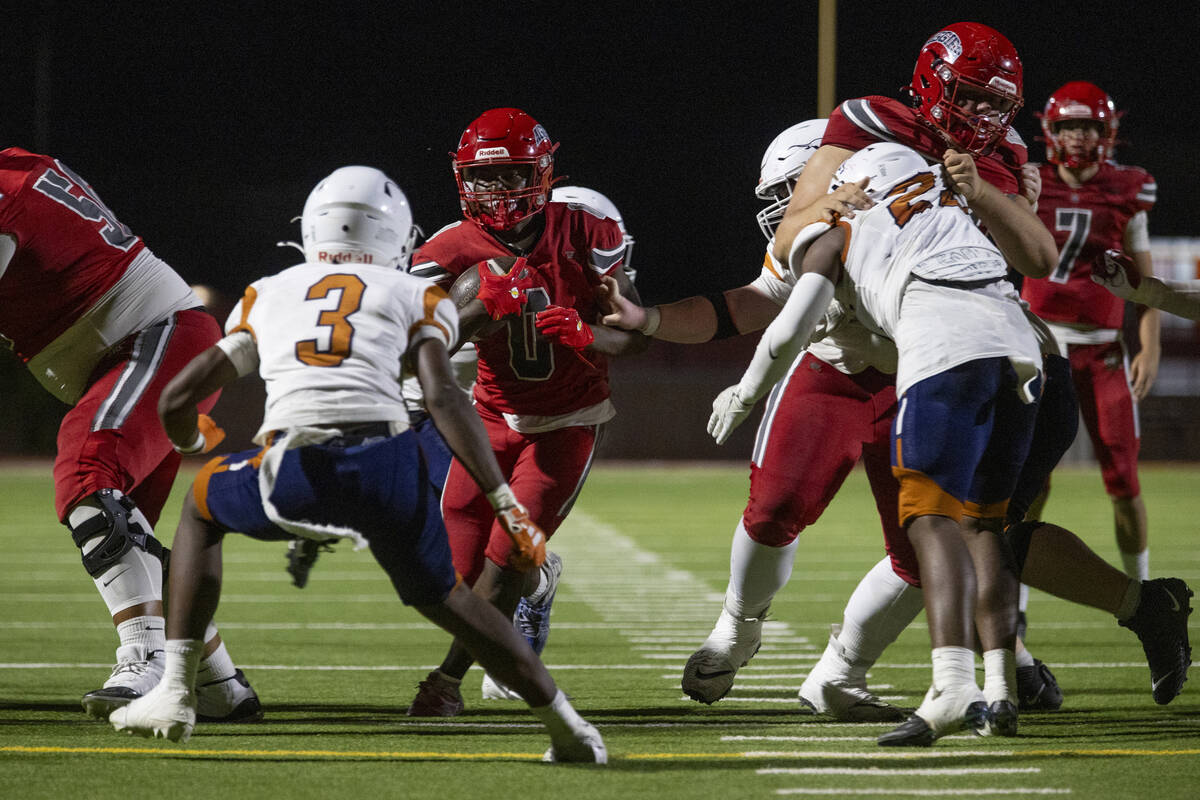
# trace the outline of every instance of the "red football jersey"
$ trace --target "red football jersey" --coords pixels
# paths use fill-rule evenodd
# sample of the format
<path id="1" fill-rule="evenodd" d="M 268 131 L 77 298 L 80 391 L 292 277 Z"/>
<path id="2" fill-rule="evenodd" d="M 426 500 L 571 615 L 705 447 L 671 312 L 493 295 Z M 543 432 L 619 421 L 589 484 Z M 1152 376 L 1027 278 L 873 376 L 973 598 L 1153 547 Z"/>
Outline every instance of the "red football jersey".
<path id="1" fill-rule="evenodd" d="M 1061 179 L 1054 164 L 1041 164 L 1042 190 L 1038 204 L 1038 216 L 1054 236 L 1059 252 L 1058 264 L 1050 276 L 1044 279 L 1025 279 L 1022 294 L 1037 315 L 1049 321 L 1084 324 L 1102 328 L 1121 328 L 1125 302 L 1091 280 L 1092 266 L 1105 250 L 1111 248 L 1123 249 L 1125 232 L 1130 220 L 1138 211 L 1149 210 L 1155 202 L 1156 184 L 1154 178 L 1141 168 L 1104 163 L 1096 174 L 1079 188 L 1072 188 Z"/>
<path id="2" fill-rule="evenodd" d="M 15 238 L 17 249 L 0 278 L 0 333 L 12 342 L 13 349 L 26 362 L 72 325 L 119 279 L 133 259 L 146 245 L 120 222 L 82 178 L 56 159 L 14 147 L 0 151 L 0 233 Z"/>
<path id="3" fill-rule="evenodd" d="M 910 108 L 896 100 L 878 95 L 844 101 L 830 116 L 821 145 L 832 145 L 855 151 L 881 141 L 903 144 L 940 161 L 947 149 L 947 143 Z M 1004 194 L 1018 194 L 1022 185 L 1020 168 L 1028 159 L 1026 146 L 1015 130 L 1010 128 L 1008 134 L 986 155 L 975 159 L 979 174 Z"/>
<path id="4" fill-rule="evenodd" d="M 622 268 L 624 244 L 618 223 L 565 203 L 551 202 L 544 209 L 545 227 L 533 250 L 526 256 L 537 286 L 526 290 L 528 300 L 521 314 L 508 317 L 506 327 L 477 342 L 478 372 L 474 393 L 476 402 L 496 412 L 540 416 L 561 415 L 599 403 L 609 396 L 607 357 L 592 351 L 579 352 L 548 340 L 534 326 L 534 314 L 550 305 L 576 308 L 584 322 L 595 324 L 600 310 L 594 295 L 602 277 Z M 476 223 L 464 221 L 441 230 L 415 252 L 410 272 L 437 280 L 450 280 L 489 258 L 515 255 Z"/>

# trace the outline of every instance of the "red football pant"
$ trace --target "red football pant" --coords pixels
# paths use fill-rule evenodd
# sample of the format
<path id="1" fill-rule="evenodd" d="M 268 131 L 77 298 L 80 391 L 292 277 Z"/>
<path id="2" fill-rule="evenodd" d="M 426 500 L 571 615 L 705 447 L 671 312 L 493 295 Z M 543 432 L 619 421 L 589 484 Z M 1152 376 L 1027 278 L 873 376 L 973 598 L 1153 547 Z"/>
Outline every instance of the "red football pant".
<path id="1" fill-rule="evenodd" d="M 157 406 L 162 389 L 183 367 L 220 338 L 220 328 L 214 317 L 203 311 L 189 310 L 176 313 L 167 321 L 134 334 L 118 347 L 124 348 L 122 360 L 107 363 L 76 405 L 66 414 L 59 429 L 54 469 L 56 513 L 62 523 L 78 501 L 103 488 L 117 489 L 130 496 L 152 525 L 156 525 L 181 462 L 158 419 Z M 202 413 L 211 409 L 219 396 L 215 394 L 201 404 Z"/>
<path id="2" fill-rule="evenodd" d="M 524 434 L 511 430 L 503 419 L 477 406 L 499 465 L 517 498 L 548 537 L 552 536 L 568 513 L 589 471 L 595 448 L 597 428 L 573 426 L 543 433 Z M 473 585 L 482 570 L 485 557 L 501 567 L 506 567 L 511 548 L 511 541 L 498 523 L 489 501 L 456 457 L 451 463 L 442 496 L 442 511 L 451 546 L 454 567 L 469 585 Z"/>
<path id="3" fill-rule="evenodd" d="M 1098 459 L 1107 493 L 1114 498 L 1132 498 L 1141 495 L 1137 471 L 1137 459 L 1140 443 L 1136 407 L 1126 372 L 1126 354 L 1120 341 L 1096 345 L 1070 345 L 1068 351 L 1081 414 Z"/>
<path id="4" fill-rule="evenodd" d="M 898 486 L 890 467 L 890 428 L 897 408 L 893 378 L 871 368 L 849 376 L 807 353 L 779 387 L 772 389 L 757 436 L 751 465 L 750 494 L 742 522 L 752 541 L 779 548 L 793 542 L 803 529 L 818 519 L 861 457 L 874 496 L 884 535 L 885 546 L 897 574 L 908 583 L 919 585 L 916 559 L 905 531 L 898 524 Z"/>

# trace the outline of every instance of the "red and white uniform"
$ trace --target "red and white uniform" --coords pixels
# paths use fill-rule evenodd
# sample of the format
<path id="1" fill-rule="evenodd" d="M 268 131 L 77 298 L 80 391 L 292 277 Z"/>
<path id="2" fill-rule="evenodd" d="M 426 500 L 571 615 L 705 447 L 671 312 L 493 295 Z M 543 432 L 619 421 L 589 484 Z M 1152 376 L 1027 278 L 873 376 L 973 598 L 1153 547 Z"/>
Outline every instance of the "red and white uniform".
<path id="1" fill-rule="evenodd" d="M 592 351 L 578 352 L 544 338 L 533 325 L 536 312 L 550 305 L 575 308 L 585 322 L 595 323 L 600 312 L 594 293 L 602 278 L 621 268 L 625 244 L 617 222 L 564 203 L 549 202 L 544 211 L 544 229 L 526 259 L 536 281 L 521 315 L 509 318 L 505 327 L 477 342 L 478 373 L 473 396 L 497 458 L 514 492 L 548 536 L 560 525 L 582 485 L 593 457 L 597 428 L 616 414 L 609 398 L 607 357 Z M 495 520 L 491 506 L 456 458 L 451 465 L 441 501 L 457 570 L 473 585 L 486 557 L 503 566 L 511 544 Z M 441 230 L 415 252 L 410 273 L 446 283 L 485 260 L 514 254 L 483 228 L 465 219 Z"/>
<path id="2" fill-rule="evenodd" d="M 1150 248 L 1144 218 L 1156 199 L 1156 181 L 1142 168 L 1103 163 L 1096 174 L 1081 186 L 1072 188 L 1063 181 L 1055 164 L 1040 165 L 1043 189 L 1038 204 L 1038 216 L 1053 234 L 1060 253 L 1057 267 L 1047 279 L 1025 279 L 1022 294 L 1034 313 L 1046 321 L 1070 359 L 1081 411 L 1102 467 L 1105 484 L 1110 495 L 1124 498 L 1140 495 L 1136 466 L 1139 437 L 1136 406 L 1127 378 L 1127 356 L 1121 338 L 1125 302 L 1091 280 L 1092 266 L 1108 248 L 1144 253 Z"/>
<path id="3" fill-rule="evenodd" d="M 911 584 L 918 585 L 917 561 L 905 531 L 899 526 L 899 485 L 891 473 L 890 428 L 897 409 L 894 380 L 896 357 L 894 344 L 875 335 L 853 319 L 853 311 L 823 338 L 813 343 L 769 395 L 752 456 L 750 497 L 742 519 L 749 537 L 762 544 L 783 547 L 820 516 L 856 462 L 861 458 L 876 501 L 886 546 L 896 574 Z M 899 142 L 939 160 L 946 149 L 946 143 L 908 107 L 890 98 L 875 96 L 846 101 L 830 116 L 822 143 L 856 151 L 880 141 Z M 976 160 L 981 175 L 1007 194 L 1020 190 L 1020 165 L 1026 161 L 1026 149 L 1014 131 L 993 153 Z M 794 282 L 793 276 L 771 257 L 769 248 L 763 271 L 754 285 L 783 305 Z M 844 286 L 839 286 L 835 298 L 852 308 Z"/>
<path id="4" fill-rule="evenodd" d="M 940 161 L 947 149 L 946 142 L 910 108 L 897 100 L 879 95 L 844 101 L 830 116 L 822 143 L 856 151 L 876 142 L 893 142 L 908 146 L 928 157 Z M 1019 194 L 1022 184 L 1019 168 L 1028 160 L 1027 147 L 1015 129 L 1010 128 L 1006 136 L 988 153 L 975 159 L 979 174 L 1004 194 Z"/>
<path id="5" fill-rule="evenodd" d="M 180 368 L 219 338 L 220 328 L 211 316 L 197 309 L 202 305 L 186 283 L 120 222 L 84 180 L 58 160 L 13 147 L 0 152 L 0 333 L 48 392 L 72 406 L 60 426 L 55 467 L 56 507 L 60 520 L 82 498 L 102 488 L 116 488 L 131 496 L 152 523 L 157 519 L 180 462 L 158 421 L 156 408 L 159 391 Z"/>

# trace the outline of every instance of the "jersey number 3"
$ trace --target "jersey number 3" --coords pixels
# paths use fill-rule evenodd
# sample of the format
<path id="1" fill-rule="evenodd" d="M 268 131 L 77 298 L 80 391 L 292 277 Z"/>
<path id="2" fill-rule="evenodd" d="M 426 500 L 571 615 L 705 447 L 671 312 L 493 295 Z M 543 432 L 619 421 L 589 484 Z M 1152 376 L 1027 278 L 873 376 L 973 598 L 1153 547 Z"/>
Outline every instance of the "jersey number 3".
<path id="1" fill-rule="evenodd" d="M 317 338 L 295 342 L 295 353 L 298 360 L 307 365 L 321 367 L 337 367 L 350 355 L 354 330 L 347 318 L 359 309 L 366 286 L 358 276 L 349 274 L 331 274 L 323 278 L 309 288 L 306 294 L 306 300 L 318 300 L 328 297 L 332 292 L 340 291 L 340 298 L 336 308 L 319 312 L 317 326 L 330 328 L 327 347 L 322 348 Z"/>

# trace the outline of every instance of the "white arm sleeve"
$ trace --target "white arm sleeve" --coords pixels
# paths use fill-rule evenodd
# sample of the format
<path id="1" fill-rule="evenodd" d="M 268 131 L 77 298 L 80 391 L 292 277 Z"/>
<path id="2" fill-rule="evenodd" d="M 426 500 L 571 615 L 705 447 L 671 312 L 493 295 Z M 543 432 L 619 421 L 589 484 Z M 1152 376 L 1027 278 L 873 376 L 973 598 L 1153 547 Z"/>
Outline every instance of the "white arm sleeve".
<path id="1" fill-rule="evenodd" d="M 259 358 L 255 341 L 251 333 L 243 329 L 227 336 L 217 342 L 215 346 L 222 350 L 236 368 L 239 377 L 255 372 L 259 365 Z"/>
<path id="2" fill-rule="evenodd" d="M 827 277 L 814 273 L 804 273 L 799 279 L 780 313 L 764 332 L 749 366 L 739 382 L 737 394 L 742 401 L 749 404 L 757 401 L 765 391 L 779 380 L 795 358 L 808 345 L 816 325 L 822 320 L 834 294 L 834 285 Z"/>
<path id="3" fill-rule="evenodd" d="M 1124 233 L 1124 248 L 1126 252 L 1147 252 L 1151 250 L 1148 228 L 1148 214 L 1144 209 L 1135 213 L 1130 219 Z"/>

